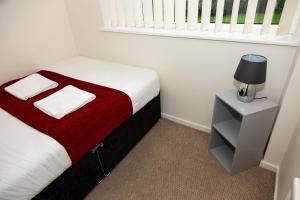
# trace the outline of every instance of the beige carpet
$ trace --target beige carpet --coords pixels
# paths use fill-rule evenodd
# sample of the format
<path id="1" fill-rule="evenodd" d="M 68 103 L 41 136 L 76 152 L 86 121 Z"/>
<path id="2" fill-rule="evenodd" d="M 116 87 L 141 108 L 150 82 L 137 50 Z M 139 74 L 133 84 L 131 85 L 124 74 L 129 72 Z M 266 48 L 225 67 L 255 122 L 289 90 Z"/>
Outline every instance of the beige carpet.
<path id="1" fill-rule="evenodd" d="M 273 197 L 273 192 L 275 175 L 267 170 L 257 167 L 251 169 L 233 176 L 228 175 L 208 151 L 208 147 L 209 135 L 162 119 L 142 140 L 111 173 L 108 177 L 103 180 L 86 198 L 88 200 L 189 200 L 271 200 Z"/>

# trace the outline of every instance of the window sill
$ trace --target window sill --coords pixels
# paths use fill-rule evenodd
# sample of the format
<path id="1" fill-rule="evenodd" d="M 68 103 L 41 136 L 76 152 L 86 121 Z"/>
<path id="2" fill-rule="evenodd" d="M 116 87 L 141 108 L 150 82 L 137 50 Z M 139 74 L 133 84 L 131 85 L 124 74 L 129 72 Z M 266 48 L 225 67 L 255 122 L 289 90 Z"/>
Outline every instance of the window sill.
<path id="1" fill-rule="evenodd" d="M 214 32 L 212 27 L 209 31 L 200 32 L 200 29 L 192 31 L 188 30 L 164 29 L 145 28 L 125 27 L 101 27 L 100 30 L 105 32 L 126 33 L 148 35 L 181 38 L 200 39 L 205 40 L 228 41 L 232 42 L 247 43 L 261 44 L 272 45 L 286 46 L 297 47 L 299 44 L 299 39 L 295 38 L 291 35 L 281 36 L 275 36 L 277 26 L 272 26 L 272 33 L 268 34 L 260 35 L 259 32 L 261 25 L 254 25 L 254 32 L 247 34 L 242 33 L 243 25 L 238 25 L 237 32 L 231 33 L 225 29 L 229 29 L 229 25 L 223 25 L 224 29 L 220 32 Z"/>

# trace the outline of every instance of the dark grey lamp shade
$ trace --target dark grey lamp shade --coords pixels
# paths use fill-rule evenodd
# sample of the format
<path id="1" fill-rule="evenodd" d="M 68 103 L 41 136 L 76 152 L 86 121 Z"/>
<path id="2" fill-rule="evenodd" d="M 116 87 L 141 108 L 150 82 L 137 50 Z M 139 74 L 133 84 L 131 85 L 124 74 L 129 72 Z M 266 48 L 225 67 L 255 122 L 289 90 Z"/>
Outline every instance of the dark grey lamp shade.
<path id="1" fill-rule="evenodd" d="M 242 57 L 239 64 L 234 76 L 235 79 L 243 83 L 250 84 L 261 84 L 265 82 L 266 78 L 267 62 L 267 58 L 263 56 L 259 55 L 250 54 L 242 56 Z"/>

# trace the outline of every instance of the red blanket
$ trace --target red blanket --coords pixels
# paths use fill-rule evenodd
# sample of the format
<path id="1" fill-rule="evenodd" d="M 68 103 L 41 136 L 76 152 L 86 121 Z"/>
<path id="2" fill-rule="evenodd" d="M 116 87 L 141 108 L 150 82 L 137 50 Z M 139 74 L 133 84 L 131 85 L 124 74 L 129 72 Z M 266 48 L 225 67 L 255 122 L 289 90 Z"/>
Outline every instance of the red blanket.
<path id="1" fill-rule="evenodd" d="M 116 128 L 132 115 L 132 104 L 130 98 L 123 92 L 113 89 L 85 82 L 70 78 L 53 72 L 45 71 L 40 71 L 38 73 L 50 79 L 59 83 L 58 87 L 45 92 L 37 96 L 26 101 L 20 100 L 4 91 L 5 87 L 15 82 L 16 81 L 12 81 L 0 86 L 0 107 L 8 112 L 28 125 L 41 132 L 50 136 L 64 146 L 74 164 L 77 161 L 92 149 L 99 144 Z M 68 85 L 72 85 L 81 89 L 87 91 L 96 95 L 96 99 L 83 107 L 59 120 L 50 117 L 33 106 L 33 103 L 61 89 Z"/>

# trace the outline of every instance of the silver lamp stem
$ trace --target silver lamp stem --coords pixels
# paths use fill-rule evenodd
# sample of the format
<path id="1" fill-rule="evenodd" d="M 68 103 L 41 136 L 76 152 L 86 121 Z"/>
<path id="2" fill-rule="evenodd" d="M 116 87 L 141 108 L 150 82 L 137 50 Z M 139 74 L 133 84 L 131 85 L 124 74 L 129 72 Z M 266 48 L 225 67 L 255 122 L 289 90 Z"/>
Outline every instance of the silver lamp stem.
<path id="1" fill-rule="evenodd" d="M 243 83 L 242 82 L 237 93 L 237 97 L 241 102 L 248 103 L 254 100 L 256 96 L 256 85 L 247 84 Z"/>

